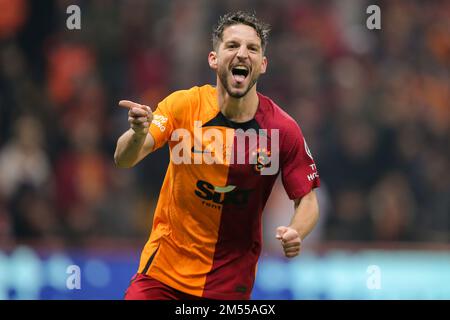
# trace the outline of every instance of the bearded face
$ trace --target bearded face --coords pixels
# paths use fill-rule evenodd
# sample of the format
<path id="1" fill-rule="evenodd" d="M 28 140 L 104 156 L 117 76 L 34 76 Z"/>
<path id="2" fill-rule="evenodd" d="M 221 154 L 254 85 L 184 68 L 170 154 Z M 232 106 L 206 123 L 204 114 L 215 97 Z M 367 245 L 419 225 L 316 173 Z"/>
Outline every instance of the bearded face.
<path id="1" fill-rule="evenodd" d="M 260 75 L 266 72 L 267 60 L 263 55 L 261 44 L 261 40 L 255 30 L 250 26 L 240 24 L 227 27 L 224 31 L 221 42 L 216 52 L 210 53 L 210 66 L 216 70 L 220 83 L 231 97 L 236 98 L 244 97 L 252 88 L 256 83 Z"/>

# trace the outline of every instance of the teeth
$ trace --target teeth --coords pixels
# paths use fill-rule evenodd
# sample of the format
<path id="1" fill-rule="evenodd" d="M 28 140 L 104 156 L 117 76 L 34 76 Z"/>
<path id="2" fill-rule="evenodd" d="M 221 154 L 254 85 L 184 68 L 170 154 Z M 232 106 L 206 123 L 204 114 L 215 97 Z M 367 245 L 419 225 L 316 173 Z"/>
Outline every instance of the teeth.
<path id="1" fill-rule="evenodd" d="M 233 68 L 241 70 L 247 70 L 245 71 L 249 70 L 244 66 L 237 66 Z"/>

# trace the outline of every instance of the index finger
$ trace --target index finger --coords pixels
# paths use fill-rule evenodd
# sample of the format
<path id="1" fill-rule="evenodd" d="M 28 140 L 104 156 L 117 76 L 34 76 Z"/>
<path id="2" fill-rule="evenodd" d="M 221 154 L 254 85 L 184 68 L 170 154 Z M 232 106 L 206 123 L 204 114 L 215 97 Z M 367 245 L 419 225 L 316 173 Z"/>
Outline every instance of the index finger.
<path id="1" fill-rule="evenodd" d="M 127 100 L 120 100 L 118 106 L 126 108 L 131 109 L 135 107 L 140 108 L 143 106 L 141 104 L 135 103 L 131 101 Z"/>

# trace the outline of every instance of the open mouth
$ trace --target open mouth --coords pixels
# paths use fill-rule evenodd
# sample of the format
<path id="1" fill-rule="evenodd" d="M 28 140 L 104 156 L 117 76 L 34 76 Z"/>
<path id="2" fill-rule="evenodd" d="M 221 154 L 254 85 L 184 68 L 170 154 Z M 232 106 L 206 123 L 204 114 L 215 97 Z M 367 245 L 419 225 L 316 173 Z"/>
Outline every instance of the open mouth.
<path id="1" fill-rule="evenodd" d="M 248 68 L 245 66 L 236 66 L 231 69 L 233 77 L 234 78 L 236 82 L 243 82 L 247 76 L 248 76 L 249 72 Z"/>

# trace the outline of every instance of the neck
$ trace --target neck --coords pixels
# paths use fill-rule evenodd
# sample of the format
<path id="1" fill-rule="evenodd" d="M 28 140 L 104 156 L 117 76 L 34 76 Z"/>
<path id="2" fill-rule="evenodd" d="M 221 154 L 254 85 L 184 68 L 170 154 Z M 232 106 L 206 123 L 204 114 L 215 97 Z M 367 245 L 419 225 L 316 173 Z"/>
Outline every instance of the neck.
<path id="1" fill-rule="evenodd" d="M 217 92 L 219 108 L 223 115 L 230 120 L 236 122 L 245 122 L 249 121 L 254 118 L 258 108 L 259 100 L 256 90 L 256 85 L 254 85 L 248 93 L 244 96 L 240 98 L 235 98 L 230 96 L 223 86 L 218 83 L 217 88 Z"/>

